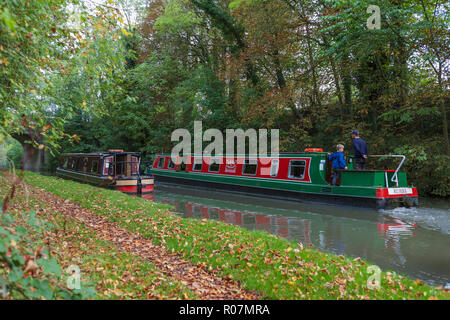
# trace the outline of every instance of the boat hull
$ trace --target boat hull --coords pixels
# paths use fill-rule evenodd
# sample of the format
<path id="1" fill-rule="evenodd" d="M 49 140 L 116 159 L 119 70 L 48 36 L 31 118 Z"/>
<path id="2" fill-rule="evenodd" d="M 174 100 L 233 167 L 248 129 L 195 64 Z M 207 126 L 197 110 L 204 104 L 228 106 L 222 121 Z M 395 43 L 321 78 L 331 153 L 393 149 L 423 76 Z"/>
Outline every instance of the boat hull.
<path id="1" fill-rule="evenodd" d="M 113 180 L 112 178 L 107 176 L 91 175 L 73 171 L 61 169 L 57 168 L 56 175 L 60 177 L 65 179 L 69 179 L 102 187 L 115 190 L 118 190 L 125 193 L 135 194 L 140 193 L 138 187 L 138 182 L 137 178 L 126 178 Z M 153 178 L 146 177 L 141 179 L 141 193 L 148 193 L 153 192 Z"/>
<path id="2" fill-rule="evenodd" d="M 224 191 L 244 195 L 255 196 L 259 197 L 263 196 L 268 198 L 301 202 L 313 202 L 328 203 L 378 209 L 388 209 L 403 206 L 418 206 L 418 196 L 399 197 L 370 197 L 314 193 L 302 192 L 287 190 L 282 190 L 253 186 L 247 186 L 208 181 L 170 176 L 154 173 L 155 179 L 155 187 L 158 188 L 158 185 L 174 185 L 193 186 L 207 190 Z"/>

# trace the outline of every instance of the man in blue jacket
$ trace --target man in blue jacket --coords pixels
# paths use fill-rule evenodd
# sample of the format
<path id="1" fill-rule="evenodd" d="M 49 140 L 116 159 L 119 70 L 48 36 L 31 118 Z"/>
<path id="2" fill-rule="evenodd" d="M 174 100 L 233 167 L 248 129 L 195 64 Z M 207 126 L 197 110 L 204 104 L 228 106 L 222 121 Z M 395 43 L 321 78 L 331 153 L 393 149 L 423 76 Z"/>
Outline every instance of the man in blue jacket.
<path id="1" fill-rule="evenodd" d="M 355 170 L 364 170 L 365 166 L 365 161 L 368 157 L 368 149 L 365 141 L 359 137 L 359 131 L 354 129 L 351 133 L 351 135 L 353 140 L 354 152 L 354 166 Z"/>
<path id="2" fill-rule="evenodd" d="M 337 144 L 337 152 L 328 155 L 329 160 L 332 161 L 333 174 L 332 181 L 331 185 L 336 185 L 337 180 L 341 175 L 342 171 L 347 169 L 346 161 L 343 152 L 345 147 L 341 144 Z"/>

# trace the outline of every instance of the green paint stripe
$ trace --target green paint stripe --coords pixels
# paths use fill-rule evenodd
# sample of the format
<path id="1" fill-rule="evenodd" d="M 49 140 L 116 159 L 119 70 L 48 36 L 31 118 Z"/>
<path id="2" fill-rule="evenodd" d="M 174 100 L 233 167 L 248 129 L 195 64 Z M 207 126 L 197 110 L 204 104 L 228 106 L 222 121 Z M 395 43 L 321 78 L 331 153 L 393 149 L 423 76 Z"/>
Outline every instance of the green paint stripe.
<path id="1" fill-rule="evenodd" d="M 258 178 L 264 181 L 254 181 L 257 180 L 253 178 L 241 177 L 219 176 L 214 174 L 200 173 L 188 173 L 164 170 L 152 169 L 152 173 L 172 177 L 179 177 L 193 180 L 211 182 L 216 182 L 231 185 L 236 185 L 250 187 L 264 188 L 283 191 L 292 191 L 302 193 L 309 193 L 313 194 L 346 196 L 370 198 L 376 198 L 376 188 L 370 187 L 352 187 L 340 186 L 336 187 L 325 185 L 321 185 L 291 181 L 276 181 L 264 178 Z M 323 192 L 321 188 L 331 188 L 332 192 Z"/>

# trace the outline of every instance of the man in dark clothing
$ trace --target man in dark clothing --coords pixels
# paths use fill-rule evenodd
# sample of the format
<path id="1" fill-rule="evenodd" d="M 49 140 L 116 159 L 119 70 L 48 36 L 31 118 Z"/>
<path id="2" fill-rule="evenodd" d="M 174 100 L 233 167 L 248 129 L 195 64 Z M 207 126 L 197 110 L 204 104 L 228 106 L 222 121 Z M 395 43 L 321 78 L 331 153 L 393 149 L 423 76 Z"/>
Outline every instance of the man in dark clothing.
<path id="1" fill-rule="evenodd" d="M 368 149 L 365 141 L 359 137 L 359 133 L 358 130 L 352 130 L 351 135 L 353 140 L 354 152 L 354 162 L 355 160 L 354 166 L 355 170 L 364 170 L 365 164 L 365 159 L 367 159 L 368 155 Z"/>

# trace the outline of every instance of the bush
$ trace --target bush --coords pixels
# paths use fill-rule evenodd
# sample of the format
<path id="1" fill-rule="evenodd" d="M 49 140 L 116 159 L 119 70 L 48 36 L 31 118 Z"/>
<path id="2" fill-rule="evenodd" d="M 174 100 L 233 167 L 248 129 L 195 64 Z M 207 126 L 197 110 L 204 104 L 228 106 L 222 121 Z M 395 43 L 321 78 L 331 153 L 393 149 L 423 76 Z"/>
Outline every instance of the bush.
<path id="1" fill-rule="evenodd" d="M 44 221 L 37 218 L 33 211 L 26 214 L 25 223 L 18 224 L 15 218 L 7 211 L 0 215 L 0 298 L 13 299 L 87 299 L 95 297 L 95 292 L 93 287 L 80 286 L 80 289 L 76 289 L 72 290 L 63 284 L 62 270 L 56 259 L 49 256 L 49 253 L 43 246 L 34 248 L 32 241 L 32 235 L 41 234 L 44 230 L 48 230 L 52 226 Z"/>
<path id="2" fill-rule="evenodd" d="M 448 156 L 430 151 L 423 146 L 414 146 L 407 145 L 395 149 L 395 152 L 399 154 L 404 154 L 407 158 L 404 169 L 408 172 L 408 181 L 413 183 L 419 188 L 419 194 L 425 195 L 426 194 L 437 196 L 446 197 L 450 195 L 450 187 L 449 182 L 450 174 L 450 166 Z"/>

